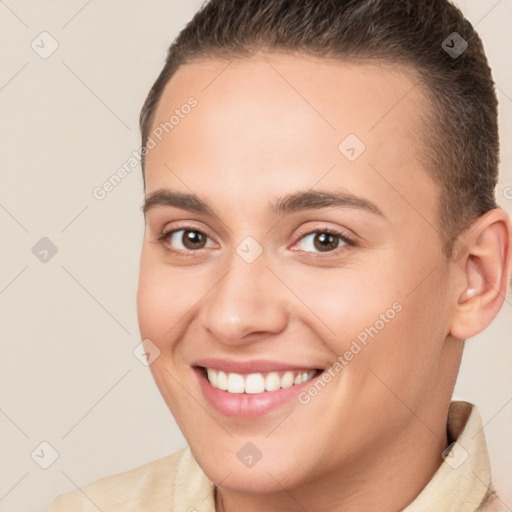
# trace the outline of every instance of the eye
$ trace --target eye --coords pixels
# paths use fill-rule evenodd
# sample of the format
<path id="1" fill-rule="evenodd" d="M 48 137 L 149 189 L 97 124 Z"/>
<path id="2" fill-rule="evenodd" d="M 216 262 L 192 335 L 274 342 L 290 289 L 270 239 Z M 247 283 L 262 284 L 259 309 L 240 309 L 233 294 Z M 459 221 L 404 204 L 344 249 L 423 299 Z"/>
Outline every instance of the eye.
<path id="1" fill-rule="evenodd" d="M 158 239 L 169 252 L 185 253 L 194 252 L 209 247 L 214 244 L 208 244 L 208 242 L 212 242 L 209 238 L 207 234 L 197 229 L 189 227 L 184 227 L 184 228 L 172 230 L 164 233 Z"/>
<path id="2" fill-rule="evenodd" d="M 301 251 L 310 252 L 318 252 L 320 253 L 333 252 L 342 247 L 355 245 L 354 241 L 345 235 L 332 229 L 325 228 L 325 229 L 316 230 L 303 235 L 296 244 Z"/>

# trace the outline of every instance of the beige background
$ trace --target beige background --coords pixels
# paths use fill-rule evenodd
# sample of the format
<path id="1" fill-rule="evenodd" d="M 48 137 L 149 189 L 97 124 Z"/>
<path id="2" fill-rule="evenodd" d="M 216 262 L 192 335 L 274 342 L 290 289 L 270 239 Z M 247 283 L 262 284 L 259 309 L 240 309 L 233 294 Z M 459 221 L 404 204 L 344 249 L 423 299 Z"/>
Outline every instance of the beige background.
<path id="1" fill-rule="evenodd" d="M 0 41 L 3 51 L 0 63 L 1 149 L 0 228 L 1 243 L 0 296 L 2 356 L 0 370 L 0 511 L 19 512 L 42 510 L 59 493 L 82 486 L 98 478 L 132 468 L 181 448 L 185 443 L 146 369 L 132 353 L 139 342 L 135 300 L 143 222 L 139 208 L 143 197 L 139 166 L 100 202 L 91 193 L 124 164 L 139 144 L 138 116 L 143 100 L 162 65 L 167 46 L 200 4 L 199 0 L 104 1 L 62 0 L 51 2 L 0 0 Z M 483 417 L 496 482 L 507 505 L 512 511 L 512 298 L 510 294 L 500 316 L 485 333 L 468 342 L 455 396 L 476 403 Z M 502 178 L 497 193 L 499 201 L 510 213 L 512 206 L 512 122 L 511 23 L 512 0 L 471 0 L 458 2 L 483 37 L 498 87 L 502 145 Z M 42 263 L 31 250 L 42 237 L 48 237 L 59 251 Z M 43 54 L 51 49 L 52 40 L 40 32 L 47 31 L 59 46 L 53 54 L 43 59 L 30 44 Z M 52 449 L 40 442 L 49 442 L 60 455 L 47 470 L 37 465 L 51 462 Z"/>

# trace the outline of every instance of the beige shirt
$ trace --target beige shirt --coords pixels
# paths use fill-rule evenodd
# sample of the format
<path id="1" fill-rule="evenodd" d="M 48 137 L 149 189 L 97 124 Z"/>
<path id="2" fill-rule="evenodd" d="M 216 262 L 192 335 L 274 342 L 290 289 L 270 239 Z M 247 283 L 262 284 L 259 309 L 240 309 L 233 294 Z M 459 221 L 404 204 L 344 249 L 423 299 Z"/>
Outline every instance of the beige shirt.
<path id="1" fill-rule="evenodd" d="M 207 477 L 194 458 L 188 446 L 182 450 L 129 471 L 100 479 L 84 487 L 59 496 L 50 506 L 47 512 L 146 512 L 214 512 L 214 485 Z M 447 429 L 451 450 L 444 456 L 444 461 L 429 483 L 404 512 L 499 512 L 508 510 L 492 490 L 490 466 L 481 419 L 476 407 L 466 402 L 452 402 L 449 412 Z"/>

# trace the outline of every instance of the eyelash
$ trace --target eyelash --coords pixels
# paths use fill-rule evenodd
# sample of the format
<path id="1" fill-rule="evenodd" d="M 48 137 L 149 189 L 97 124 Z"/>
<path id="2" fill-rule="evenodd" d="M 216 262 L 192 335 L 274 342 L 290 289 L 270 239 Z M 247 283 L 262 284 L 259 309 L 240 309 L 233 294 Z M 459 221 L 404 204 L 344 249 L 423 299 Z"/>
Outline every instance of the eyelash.
<path id="1" fill-rule="evenodd" d="M 300 251 L 313 258 L 329 256 L 335 254 L 340 250 L 346 250 L 347 246 L 352 247 L 356 245 L 355 240 L 345 234 L 327 227 L 308 231 L 299 234 L 299 237 L 294 245 L 307 236 L 313 234 L 330 234 L 339 238 L 346 246 L 337 247 L 336 249 L 322 253 L 317 253 L 306 251 Z M 199 252 L 203 249 L 184 251 L 174 249 L 165 242 L 173 233 L 181 231 L 190 231 L 199 233 L 205 237 L 210 238 L 204 231 L 200 230 L 193 226 L 189 225 L 184 225 L 165 232 L 158 236 L 157 240 L 167 252 L 184 257 L 193 257 L 195 253 Z"/>

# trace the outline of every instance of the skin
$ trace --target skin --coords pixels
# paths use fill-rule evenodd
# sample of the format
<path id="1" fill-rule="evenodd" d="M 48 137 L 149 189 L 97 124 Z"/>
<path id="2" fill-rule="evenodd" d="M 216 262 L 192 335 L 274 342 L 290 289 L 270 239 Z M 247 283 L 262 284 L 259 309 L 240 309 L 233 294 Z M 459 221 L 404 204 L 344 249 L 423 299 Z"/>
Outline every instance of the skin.
<path id="1" fill-rule="evenodd" d="M 422 124 L 421 115 L 429 106 L 408 70 L 369 63 L 352 64 L 271 52 L 233 61 L 205 60 L 182 66 L 167 85 L 154 117 L 154 128 L 193 95 L 199 103 L 146 157 L 146 198 L 163 189 L 196 194 L 209 204 L 215 215 L 199 214 L 167 205 L 147 210 L 138 292 L 139 325 L 143 339 L 150 339 L 161 351 L 150 367 L 159 389 L 205 473 L 218 487 L 218 509 L 253 511 L 401 510 L 416 498 L 442 462 L 441 454 L 447 445 L 446 418 L 465 340 L 483 330 L 500 310 L 510 274 L 510 222 L 504 210 L 496 209 L 479 219 L 461 238 L 466 251 L 454 262 L 443 257 L 437 218 L 440 190 L 420 161 Z M 396 302 L 402 309 L 306 406 L 294 400 L 258 418 L 225 418 L 204 399 L 190 365 L 197 357 L 216 357 L 237 360 L 267 359 L 327 369 L 365 328 L 371 326 Z M 338 191 L 342 189 L 375 204 L 383 215 L 348 206 L 305 210 L 283 215 L 272 214 L 268 202 L 299 190 Z M 355 244 L 322 251 L 312 241 L 328 227 L 352 238 Z M 159 241 L 163 232 L 184 227 L 205 232 L 208 241 L 202 249 L 183 245 L 183 232 Z M 367 149 L 352 163 L 337 148 L 348 134 L 356 134 Z M 237 254 L 236 247 L 249 235 L 264 249 L 261 255 L 250 265 Z M 249 441 L 263 454 L 253 468 L 243 466 L 236 453 Z M 172 244 L 183 253 L 173 254 L 164 249 Z"/>

